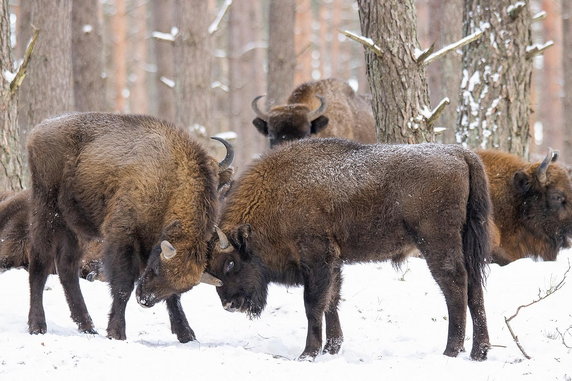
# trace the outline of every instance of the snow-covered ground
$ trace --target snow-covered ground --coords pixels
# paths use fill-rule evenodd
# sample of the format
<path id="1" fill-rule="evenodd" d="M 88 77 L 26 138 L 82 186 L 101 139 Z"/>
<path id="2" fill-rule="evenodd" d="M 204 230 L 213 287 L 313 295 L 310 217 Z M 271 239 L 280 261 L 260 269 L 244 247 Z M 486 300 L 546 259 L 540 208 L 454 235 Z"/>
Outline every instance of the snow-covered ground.
<path id="1" fill-rule="evenodd" d="M 572 346 L 572 328 L 562 338 L 557 331 L 563 333 L 572 326 L 572 271 L 561 289 L 542 301 L 522 310 L 511 323 L 523 347 L 533 359 L 527 361 L 515 344 L 503 319 L 513 314 L 518 306 L 533 301 L 542 292 L 558 283 L 572 260 L 572 249 L 561 253 L 557 262 L 535 262 L 529 259 L 521 260 L 504 267 L 491 265 L 485 297 L 491 342 L 494 346 L 485 362 L 470 361 L 467 351 L 454 358 L 442 356 L 447 336 L 446 305 L 422 258 L 411 258 L 397 271 L 388 262 L 344 266 L 343 298 L 340 314 L 345 340 L 338 355 L 320 355 L 314 363 L 295 361 L 305 344 L 306 325 L 301 288 L 271 287 L 267 307 L 260 319 L 250 320 L 243 314 L 225 312 L 213 286 L 200 285 L 183 296 L 182 301 L 190 323 L 199 341 L 181 345 L 170 331 L 167 313 L 163 304 L 145 310 L 131 298 L 127 312 L 127 341 L 113 341 L 105 337 L 110 298 L 106 283 L 81 281 L 82 290 L 92 317 L 100 335 L 79 334 L 71 319 L 61 286 L 56 275 L 49 278 L 44 295 L 48 334 L 33 337 L 27 333 L 28 291 L 27 273 L 23 270 L 11 270 L 0 274 L 0 380 L 92 380 L 136 379 L 251 380 L 343 379 L 426 380 L 572 380 L 572 351 L 564 345 Z M 471 349 L 471 323 L 468 319 L 466 349 Z"/>

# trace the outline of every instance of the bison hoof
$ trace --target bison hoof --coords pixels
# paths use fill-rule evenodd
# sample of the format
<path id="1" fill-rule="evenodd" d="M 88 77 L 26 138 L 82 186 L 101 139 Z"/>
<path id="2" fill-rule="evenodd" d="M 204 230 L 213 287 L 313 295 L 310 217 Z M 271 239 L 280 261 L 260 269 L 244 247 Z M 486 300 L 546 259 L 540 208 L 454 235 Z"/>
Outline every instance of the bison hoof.
<path id="1" fill-rule="evenodd" d="M 46 324 L 30 324 L 29 327 L 29 333 L 33 335 L 41 334 L 45 334 L 47 330 L 47 328 Z"/>
<path id="2" fill-rule="evenodd" d="M 126 334 L 123 332 L 119 332 L 108 330 L 107 336 L 109 339 L 120 340 L 126 340 Z"/>
<path id="3" fill-rule="evenodd" d="M 80 329 L 80 332 L 87 334 L 91 334 L 96 335 L 99 333 L 94 329 L 96 328 L 88 328 L 86 329 Z"/>
<path id="4" fill-rule="evenodd" d="M 487 354 L 490 347 L 490 344 L 486 343 L 482 343 L 478 345 L 477 345 L 472 348 L 470 356 L 472 360 L 479 361 L 483 361 L 487 359 Z"/>
<path id="5" fill-rule="evenodd" d="M 178 342 L 185 343 L 196 340 L 196 337 L 192 329 L 190 331 L 181 333 L 177 333 Z"/>
<path id="6" fill-rule="evenodd" d="M 446 356 L 451 357 L 457 357 L 457 356 L 461 350 L 461 348 L 451 349 L 449 349 L 449 348 L 445 350 L 443 354 Z"/>
<path id="7" fill-rule="evenodd" d="M 323 350 L 323 353 L 332 355 L 336 354 L 340 351 L 341 345 L 343 341 L 343 338 L 335 338 L 333 339 L 329 339 L 327 340 Z"/>
<path id="8" fill-rule="evenodd" d="M 298 358 L 297 360 L 300 361 L 306 361 L 310 362 L 314 361 L 318 354 L 318 351 L 316 350 L 309 351 L 305 350 Z"/>

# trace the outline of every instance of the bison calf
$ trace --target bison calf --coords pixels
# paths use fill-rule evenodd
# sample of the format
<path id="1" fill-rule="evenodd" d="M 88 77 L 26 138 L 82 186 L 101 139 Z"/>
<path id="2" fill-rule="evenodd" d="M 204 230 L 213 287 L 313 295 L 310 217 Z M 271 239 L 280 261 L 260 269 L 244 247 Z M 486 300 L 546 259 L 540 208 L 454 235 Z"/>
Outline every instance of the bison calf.
<path id="1" fill-rule="evenodd" d="M 266 304 L 268 283 L 272 282 L 304 286 L 304 301 L 308 325 L 306 344 L 300 358 L 314 358 L 322 348 L 322 320 L 325 314 L 326 338 L 324 353 L 338 353 L 343 337 L 338 315 L 342 279 L 340 270 L 343 263 L 390 260 L 400 262 L 416 247 L 423 253 L 432 274 L 444 294 L 449 314 L 449 328 L 445 355 L 455 356 L 463 349 L 467 303 L 473 319 L 473 343 L 471 358 L 485 360 L 489 345 L 482 289 L 484 267 L 489 254 L 489 228 L 487 223 L 491 209 L 486 177 L 481 163 L 477 155 L 458 146 L 428 144 L 418 145 L 364 145 L 340 139 L 310 139 L 292 143 L 267 154 L 252 165 L 236 182 L 223 209 L 217 237 L 211 242 L 212 257 L 207 270 L 224 282 L 217 290 L 225 310 L 245 312 L 252 316 L 259 316 Z"/>
<path id="2" fill-rule="evenodd" d="M 531 256 L 554 261 L 560 249 L 569 247 L 569 240 L 572 236 L 572 184 L 566 168 L 556 163 L 557 155 L 551 151 L 541 163 L 528 163 L 516 155 L 494 150 L 477 151 L 484 164 L 490 185 L 491 198 L 493 203 L 493 229 L 495 237 L 492 252 L 494 261 L 502 265 L 509 263 L 520 258 Z"/>
<path id="3" fill-rule="evenodd" d="M 259 96 L 253 100 L 252 107 L 258 117 L 252 121 L 259 132 L 267 136 L 271 148 L 287 141 L 311 137 L 336 137 L 349 139 L 364 143 L 372 143 L 376 142 L 375 122 L 370 101 L 363 96 L 356 94 L 348 84 L 336 79 L 327 79 L 300 84 L 290 95 L 286 105 L 276 106 L 266 113 L 261 111 L 258 106 Z"/>
<path id="4" fill-rule="evenodd" d="M 72 318 L 83 332 L 96 333 L 78 284 L 78 238 L 102 239 L 104 262 L 113 300 L 107 330 L 108 338 L 125 339 L 125 308 L 137 280 L 137 301 L 143 306 L 149 307 L 165 299 L 173 331 L 182 343 L 196 339 L 180 305 L 180 295 L 203 280 L 215 284 L 219 281 L 203 273 L 207 259 L 207 244 L 211 237 L 217 209 L 219 178 L 228 179 L 228 166 L 232 160 L 232 151 L 227 143 L 228 155 L 220 165 L 186 132 L 167 122 L 146 116 L 93 113 L 74 113 L 46 120 L 31 131 L 28 142 L 29 159 L 33 188 L 32 197 L 30 265 L 30 295 L 29 332 L 34 334 L 47 332 L 42 300 L 43 289 L 50 265 L 55 260 L 71 313 Z"/>

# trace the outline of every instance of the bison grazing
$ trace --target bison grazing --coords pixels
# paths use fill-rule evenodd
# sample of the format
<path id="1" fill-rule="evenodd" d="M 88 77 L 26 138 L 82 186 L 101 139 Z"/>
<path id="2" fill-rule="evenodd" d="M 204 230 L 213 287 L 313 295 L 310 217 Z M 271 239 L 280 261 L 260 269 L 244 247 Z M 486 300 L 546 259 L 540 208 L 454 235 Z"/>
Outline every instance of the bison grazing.
<path id="1" fill-rule="evenodd" d="M 31 198 L 31 190 L 25 190 L 20 192 L 5 192 L 0 194 L 0 271 L 13 268 L 28 268 L 29 260 L 29 213 Z M 105 280 L 102 269 L 101 246 L 98 241 L 82 241 L 80 243 L 80 252 L 83 254 L 80 262 L 80 276 L 89 280 Z M 56 272 L 55 266 L 52 265 L 51 274 Z"/>
<path id="2" fill-rule="evenodd" d="M 259 131 L 268 137 L 271 148 L 287 141 L 311 137 L 334 137 L 345 138 L 364 143 L 372 143 L 376 142 L 375 122 L 370 101 L 362 95 L 357 95 L 349 85 L 336 79 L 325 79 L 299 85 L 290 95 L 286 105 L 273 107 L 268 113 L 262 112 L 258 106 L 258 100 L 264 96 L 257 96 L 252 102 L 252 107 L 257 116 L 252 122 Z"/>
<path id="3" fill-rule="evenodd" d="M 326 337 L 324 352 L 335 353 L 339 351 L 343 338 L 337 310 L 340 299 L 341 267 L 343 263 L 390 260 L 398 263 L 417 248 L 424 254 L 431 272 L 444 294 L 449 314 L 449 326 L 446 355 L 455 356 L 463 349 L 467 303 L 473 319 L 473 343 L 471 358 L 485 360 L 489 344 L 482 290 L 483 272 L 489 253 L 489 227 L 487 223 L 491 208 L 486 177 L 478 155 L 461 147 L 431 144 L 415 145 L 365 145 L 341 139 L 308 139 L 289 144 L 265 155 L 251 166 L 236 182 L 228 197 L 217 232 L 210 245 L 212 253 L 208 271 L 224 283 L 217 289 L 225 310 L 246 312 L 257 317 L 265 307 L 269 282 L 304 286 L 304 301 L 308 325 L 306 345 L 301 358 L 314 358 L 322 348 L 322 319 L 325 313 Z"/>
<path id="4" fill-rule="evenodd" d="M 125 308 L 135 283 L 139 278 L 136 295 L 139 304 L 149 307 L 162 300 L 166 300 L 173 332 L 182 343 L 196 339 L 180 305 L 180 294 L 202 281 L 216 284 L 221 283 L 202 271 L 206 268 L 208 243 L 212 235 L 217 209 L 217 187 L 221 178 L 228 179 L 228 166 L 232 160 L 232 149 L 225 141 L 229 153 L 220 165 L 186 132 L 167 122 L 147 116 L 94 113 L 77 113 L 46 120 L 31 131 L 28 142 L 29 160 L 33 186 L 32 198 L 30 266 L 30 293 L 29 332 L 34 334 L 47 332 L 42 300 L 42 293 L 50 265 L 55 259 L 72 317 L 82 332 L 96 333 L 78 284 L 78 238 L 101 238 L 105 267 L 113 299 L 107 330 L 108 338 L 125 339 Z"/>
<path id="5" fill-rule="evenodd" d="M 492 251 L 494 261 L 503 265 L 520 258 L 531 256 L 553 261 L 561 249 L 569 246 L 569 240 L 572 236 L 572 183 L 565 168 L 556 163 L 557 155 L 551 151 L 541 163 L 527 163 L 516 155 L 493 150 L 477 151 L 484 164 L 490 185 L 494 223 L 493 230 L 495 238 Z"/>

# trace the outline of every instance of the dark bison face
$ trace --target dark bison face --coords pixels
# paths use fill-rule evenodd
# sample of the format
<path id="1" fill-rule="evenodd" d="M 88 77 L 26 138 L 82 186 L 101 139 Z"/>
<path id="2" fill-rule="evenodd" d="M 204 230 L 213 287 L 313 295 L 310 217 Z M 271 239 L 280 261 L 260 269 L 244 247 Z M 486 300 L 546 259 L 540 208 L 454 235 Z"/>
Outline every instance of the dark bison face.
<path id="1" fill-rule="evenodd" d="M 249 242 L 252 233 L 249 225 L 242 225 L 229 233 L 228 237 L 219 230 L 219 239 L 213 239 L 212 246 L 212 256 L 207 271 L 222 281 L 223 285 L 216 288 L 223 306 L 228 311 L 233 312 L 238 311 L 247 313 L 251 318 L 259 316 L 266 305 L 268 282 L 262 262 L 251 251 L 251 246 Z"/>
<path id="2" fill-rule="evenodd" d="M 146 267 L 139 279 L 136 291 L 136 297 L 139 304 L 145 307 L 152 307 L 157 303 L 175 294 L 180 294 L 189 290 L 197 284 L 201 282 L 217 286 L 221 285 L 220 281 L 208 273 L 203 271 L 206 264 L 201 264 L 182 253 L 177 255 L 177 250 L 168 241 L 164 240 L 154 248 L 149 259 Z"/>
<path id="3" fill-rule="evenodd" d="M 514 186 L 521 198 L 520 205 L 522 205 L 521 215 L 525 218 L 521 220 L 533 229 L 543 232 L 552 239 L 557 247 L 568 247 L 569 241 L 572 236 L 572 182 L 565 168 L 557 164 L 532 165 L 529 170 L 516 172 L 514 178 Z M 549 161 L 556 161 L 556 155 Z"/>

